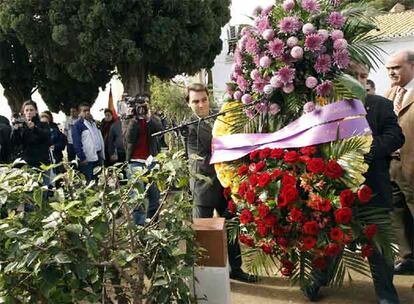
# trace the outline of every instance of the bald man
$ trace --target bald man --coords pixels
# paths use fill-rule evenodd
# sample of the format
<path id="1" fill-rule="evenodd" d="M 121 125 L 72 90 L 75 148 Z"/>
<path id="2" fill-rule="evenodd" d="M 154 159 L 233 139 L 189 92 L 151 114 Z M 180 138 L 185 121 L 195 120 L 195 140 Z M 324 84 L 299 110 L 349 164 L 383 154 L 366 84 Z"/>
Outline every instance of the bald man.
<path id="1" fill-rule="evenodd" d="M 401 261 L 395 265 L 395 274 L 406 275 L 414 274 L 414 167 L 414 65 L 414 51 L 406 51 L 397 52 L 391 56 L 386 64 L 388 75 L 391 82 L 391 88 L 386 92 L 385 97 L 393 101 L 393 107 L 406 140 L 402 148 L 396 152 L 395 156 L 391 163 L 391 170 L 390 168 L 391 179 L 394 183 L 394 214 L 396 230 L 396 237 L 399 242 Z"/>

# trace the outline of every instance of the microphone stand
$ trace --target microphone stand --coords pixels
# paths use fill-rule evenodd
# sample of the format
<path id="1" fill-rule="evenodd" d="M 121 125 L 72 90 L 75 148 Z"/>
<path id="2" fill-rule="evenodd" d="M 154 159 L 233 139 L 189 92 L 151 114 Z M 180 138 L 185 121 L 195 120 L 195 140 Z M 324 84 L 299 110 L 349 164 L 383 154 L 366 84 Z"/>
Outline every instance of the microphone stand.
<path id="1" fill-rule="evenodd" d="M 154 133 L 150 136 L 154 137 L 163 135 L 172 131 L 180 130 L 181 129 L 186 127 L 190 125 L 196 124 L 202 121 L 207 120 L 221 116 L 226 115 L 227 113 L 235 111 L 253 106 L 260 101 L 256 101 L 256 102 L 246 105 L 242 105 L 242 106 L 227 110 L 227 111 L 220 112 L 209 115 L 199 119 L 187 122 L 184 122 L 179 125 L 175 127 L 169 128 L 159 132 Z"/>

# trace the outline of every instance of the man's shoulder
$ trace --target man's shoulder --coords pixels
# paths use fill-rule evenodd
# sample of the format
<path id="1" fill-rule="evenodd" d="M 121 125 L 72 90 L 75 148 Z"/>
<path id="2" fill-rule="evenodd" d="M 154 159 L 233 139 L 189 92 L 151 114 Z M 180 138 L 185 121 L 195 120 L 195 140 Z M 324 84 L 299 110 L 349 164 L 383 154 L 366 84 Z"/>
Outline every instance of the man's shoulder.
<path id="1" fill-rule="evenodd" d="M 389 99 L 379 95 L 367 95 L 366 99 L 366 103 L 367 107 L 374 107 L 372 106 L 379 107 L 392 107 L 393 102 Z"/>

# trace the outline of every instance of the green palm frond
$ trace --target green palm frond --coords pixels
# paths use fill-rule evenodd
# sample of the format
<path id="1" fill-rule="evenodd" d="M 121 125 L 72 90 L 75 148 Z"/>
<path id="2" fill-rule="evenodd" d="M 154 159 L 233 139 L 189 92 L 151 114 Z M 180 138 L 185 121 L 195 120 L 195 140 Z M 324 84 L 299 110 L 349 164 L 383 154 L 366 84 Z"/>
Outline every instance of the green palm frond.
<path id="1" fill-rule="evenodd" d="M 229 242 L 235 242 L 240 232 L 240 230 L 239 221 L 236 219 L 238 218 L 234 218 L 230 220 L 226 220 L 227 239 L 231 241 Z"/>
<path id="2" fill-rule="evenodd" d="M 364 101 L 367 94 L 366 90 L 356 79 L 349 75 L 343 73 L 336 77 L 335 77 L 333 81 L 334 85 L 335 100 L 349 99 L 353 99 L 355 98 Z"/>
<path id="3" fill-rule="evenodd" d="M 351 282 L 352 280 L 351 271 L 362 275 L 370 278 L 371 274 L 369 264 L 363 259 L 359 253 L 352 251 L 348 249 L 345 249 L 342 254 L 333 260 L 327 272 L 329 285 L 333 287 L 337 288 L 342 286 L 344 282 L 347 276 Z"/>
<path id="4" fill-rule="evenodd" d="M 313 270 L 311 257 L 308 253 L 304 252 L 301 252 L 299 258 L 299 265 L 294 271 L 292 275 L 291 280 L 292 285 L 308 286 L 312 281 L 313 279 L 312 274 L 312 270 Z"/>
<path id="5" fill-rule="evenodd" d="M 261 249 L 253 248 L 243 252 L 244 262 L 247 271 L 256 275 L 262 275 L 273 276 L 279 267 L 279 263 L 273 255 L 265 254 Z"/>
<path id="6" fill-rule="evenodd" d="M 335 159 L 342 167 L 345 171 L 344 175 L 341 179 L 348 187 L 355 191 L 365 180 L 363 174 L 368 170 L 368 165 L 365 164 L 364 155 L 368 153 L 371 145 L 372 137 L 368 136 L 359 136 L 332 142 L 321 145 L 321 153 L 327 158 Z"/>

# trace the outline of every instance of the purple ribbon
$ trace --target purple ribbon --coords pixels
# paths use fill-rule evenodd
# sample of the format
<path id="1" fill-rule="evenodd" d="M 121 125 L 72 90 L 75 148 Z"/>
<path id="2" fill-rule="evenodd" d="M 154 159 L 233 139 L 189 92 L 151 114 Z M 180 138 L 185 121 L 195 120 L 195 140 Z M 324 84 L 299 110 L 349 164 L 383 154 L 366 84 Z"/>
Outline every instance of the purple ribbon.
<path id="1" fill-rule="evenodd" d="M 229 161 L 238 159 L 257 149 L 270 148 L 296 148 L 319 144 L 334 141 L 338 139 L 345 139 L 350 137 L 371 134 L 371 130 L 365 117 L 354 117 L 367 114 L 361 101 L 357 100 L 344 100 L 324 106 L 310 113 L 305 114 L 284 128 L 274 133 L 244 134 L 236 134 L 213 138 L 212 145 L 212 155 L 210 164 Z"/>

